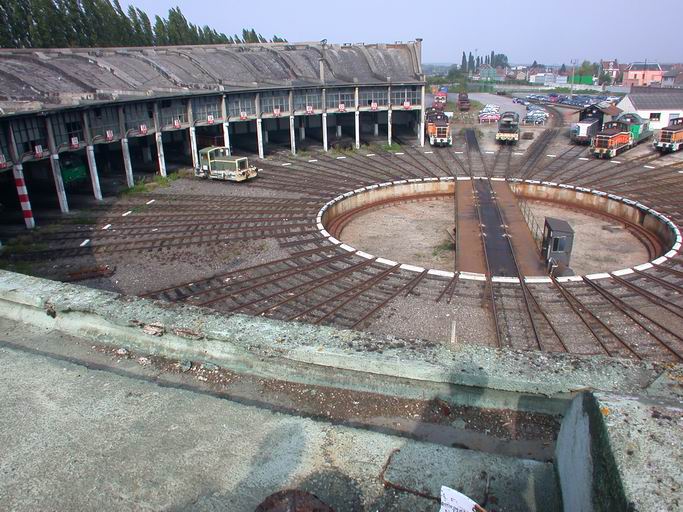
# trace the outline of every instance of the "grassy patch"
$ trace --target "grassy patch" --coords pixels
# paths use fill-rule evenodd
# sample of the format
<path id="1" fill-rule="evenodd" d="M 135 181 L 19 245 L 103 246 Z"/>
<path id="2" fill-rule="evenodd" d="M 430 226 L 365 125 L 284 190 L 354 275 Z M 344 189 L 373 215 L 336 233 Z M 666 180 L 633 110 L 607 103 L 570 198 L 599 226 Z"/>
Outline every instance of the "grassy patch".
<path id="1" fill-rule="evenodd" d="M 471 106 L 470 111 L 473 112 L 477 112 L 484 108 L 484 104 L 478 101 L 474 100 L 470 100 L 470 104 Z"/>
<path id="2" fill-rule="evenodd" d="M 150 192 L 158 188 L 168 187 L 175 181 L 181 177 L 180 172 L 171 172 L 167 176 L 155 175 L 152 179 L 144 178 L 138 180 L 133 187 L 123 191 L 121 195 L 133 195 Z"/>
<path id="3" fill-rule="evenodd" d="M 400 144 L 394 143 L 389 144 L 383 144 L 379 146 L 383 151 L 390 152 L 397 152 L 401 151 L 402 147 Z"/>
<path id="4" fill-rule="evenodd" d="M 436 257 L 440 255 L 445 252 L 454 251 L 455 247 L 453 241 L 449 238 L 445 238 L 442 242 L 435 246 L 432 252 L 432 256 Z"/>
<path id="5" fill-rule="evenodd" d="M 35 271 L 33 266 L 30 262 L 16 261 L 9 261 L 4 259 L 0 259 L 0 269 L 23 274 L 28 275 L 34 275 Z"/>

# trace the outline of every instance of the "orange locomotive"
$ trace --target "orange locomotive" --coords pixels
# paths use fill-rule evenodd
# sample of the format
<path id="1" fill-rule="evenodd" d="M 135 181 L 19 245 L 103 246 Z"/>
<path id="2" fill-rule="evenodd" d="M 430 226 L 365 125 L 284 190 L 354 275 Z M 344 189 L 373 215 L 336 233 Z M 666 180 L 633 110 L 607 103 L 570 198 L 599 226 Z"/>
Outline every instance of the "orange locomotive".
<path id="1" fill-rule="evenodd" d="M 663 153 L 668 152 L 672 152 L 680 150 L 683 146 L 683 118 L 676 118 L 671 120 L 668 126 L 662 129 L 658 137 L 653 142 L 653 147 Z"/>

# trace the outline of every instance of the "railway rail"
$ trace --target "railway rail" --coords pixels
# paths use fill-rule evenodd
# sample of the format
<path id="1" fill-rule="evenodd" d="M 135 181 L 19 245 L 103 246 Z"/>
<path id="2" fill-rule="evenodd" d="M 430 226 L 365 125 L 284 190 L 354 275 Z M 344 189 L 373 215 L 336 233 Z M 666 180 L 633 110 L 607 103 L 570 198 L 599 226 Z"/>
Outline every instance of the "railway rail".
<path id="1" fill-rule="evenodd" d="M 242 260 L 233 268 L 139 293 L 145 297 L 212 308 L 224 314 L 246 314 L 354 329 L 371 329 L 385 321 L 397 304 L 407 300 L 435 322 L 448 321 L 429 311 L 456 312 L 466 303 L 485 305 L 495 340 L 480 340 L 499 347 L 668 361 L 683 361 L 683 257 L 671 258 L 660 264 L 601 279 L 564 280 L 546 277 L 540 281 L 529 280 L 520 270 L 504 214 L 489 179 L 512 177 L 562 182 L 604 190 L 648 203 L 677 221 L 683 221 L 681 195 L 683 162 L 674 155 L 647 153 L 620 156 L 617 162 L 585 158 L 586 147 L 563 146 L 560 125 L 544 131 L 524 154 L 513 158 L 513 148 L 501 148 L 493 156 L 481 151 L 475 131 L 465 131 L 465 148 L 419 148 L 399 138 L 400 149 L 391 153 L 369 145 L 361 151 L 336 151 L 293 157 L 283 149 L 261 162 L 262 175 L 235 194 L 226 186 L 224 194 L 178 193 L 155 193 L 124 197 L 112 204 L 91 209 L 87 222 L 66 222 L 37 233 L 17 251 L 6 256 L 15 260 L 65 262 L 87 256 L 105 265 L 111 257 L 136 259 L 141 254 L 163 254 L 205 246 L 224 247 L 270 239 L 280 252 L 265 261 Z M 463 280 L 458 257 L 451 275 L 404 268 L 399 264 L 329 243 L 316 226 L 316 215 L 322 204 L 348 190 L 406 178 L 470 177 L 455 184 L 472 190 L 488 280 Z M 656 238 L 641 234 L 653 257 L 667 251 Z M 458 214 L 454 215 L 456 250 L 461 245 Z M 454 213 L 463 206 L 454 202 Z"/>

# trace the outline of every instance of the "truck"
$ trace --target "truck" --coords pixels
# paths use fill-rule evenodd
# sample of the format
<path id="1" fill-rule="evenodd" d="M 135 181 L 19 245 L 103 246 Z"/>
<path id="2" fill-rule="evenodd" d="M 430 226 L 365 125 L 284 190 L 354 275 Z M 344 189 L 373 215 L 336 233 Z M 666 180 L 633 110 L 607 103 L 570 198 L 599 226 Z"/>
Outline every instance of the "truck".
<path id="1" fill-rule="evenodd" d="M 426 112 L 425 119 L 425 132 L 431 146 L 452 146 L 452 138 L 451 129 L 448 116 L 442 111 L 435 109 L 430 109 Z"/>
<path id="2" fill-rule="evenodd" d="M 195 169 L 195 176 L 197 177 L 229 181 L 242 182 L 257 177 L 261 170 L 249 164 L 248 157 L 243 157 L 231 156 L 228 147 L 222 147 L 210 146 L 199 151 L 199 167 Z"/>
<path id="3" fill-rule="evenodd" d="M 460 92 L 458 95 L 458 99 L 457 104 L 459 112 L 460 111 L 469 111 L 470 109 L 470 101 L 467 93 L 465 92 Z"/>
<path id="4" fill-rule="evenodd" d="M 505 144 L 514 144 L 518 142 L 519 138 L 519 113 L 508 111 L 502 114 L 498 122 L 498 130 L 496 134 L 496 141 Z"/>

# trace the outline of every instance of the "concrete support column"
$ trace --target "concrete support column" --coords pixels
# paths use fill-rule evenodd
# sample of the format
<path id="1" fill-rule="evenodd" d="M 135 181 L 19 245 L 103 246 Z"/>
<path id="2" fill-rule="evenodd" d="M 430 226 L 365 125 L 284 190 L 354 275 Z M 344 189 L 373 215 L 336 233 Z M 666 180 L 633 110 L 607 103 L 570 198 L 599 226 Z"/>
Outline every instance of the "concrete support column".
<path id="1" fill-rule="evenodd" d="M 393 144 L 392 143 L 392 113 L 391 106 L 389 106 L 388 115 L 388 123 L 387 128 L 388 132 L 387 139 L 389 145 Z"/>
<path id="2" fill-rule="evenodd" d="M 264 159 L 264 145 L 263 136 L 262 123 L 262 119 L 258 118 L 256 121 L 257 129 L 257 138 L 258 152 L 259 158 Z"/>
<path id="3" fill-rule="evenodd" d="M 50 158 L 51 169 L 60 207 L 61 213 L 69 213 L 69 208 L 61 171 L 61 167 L 58 154 L 52 154 Z"/>
<path id="4" fill-rule="evenodd" d="M 25 183 L 22 164 L 15 164 L 13 167 L 13 175 L 16 189 L 21 206 L 22 212 L 26 227 L 29 229 L 35 228 L 35 222 L 30 201 Z"/>
<path id="5" fill-rule="evenodd" d="M 224 145 L 227 149 L 227 151 L 228 155 L 231 155 L 231 149 L 229 131 L 229 124 L 228 122 L 224 122 L 222 126 L 223 127 L 223 131 Z"/>
<path id="6" fill-rule="evenodd" d="M 163 134 L 161 130 L 161 125 L 158 107 L 157 102 L 154 105 L 153 115 L 155 128 L 155 138 L 157 151 L 158 161 L 158 168 L 159 174 L 164 178 L 167 174 L 164 154 L 163 143 Z"/>
<path id="7" fill-rule="evenodd" d="M 421 147 L 424 147 L 425 141 L 425 88 L 424 84 L 421 88 L 421 107 L 420 111 L 419 134 L 419 142 Z"/>
<path id="8" fill-rule="evenodd" d="M 93 145 L 88 145 L 86 148 L 86 153 L 89 170 L 94 196 L 97 200 L 102 200 L 102 196 L 99 179 Z"/>
<path id="9" fill-rule="evenodd" d="M 322 113 L 322 129 L 323 145 L 324 151 L 328 151 L 328 143 L 327 122 L 327 113 L 323 112 L 325 113 Z"/>
<path id="10" fill-rule="evenodd" d="M 228 120 L 229 118 L 226 97 L 224 94 L 221 101 L 221 109 L 223 121 L 222 127 L 223 133 L 224 143 L 224 147 L 227 148 L 227 154 L 231 156 L 231 150 L 229 132 L 229 124 Z"/>
<path id="11" fill-rule="evenodd" d="M 292 116 L 290 116 L 290 139 L 291 151 L 293 155 L 296 155 L 296 147 L 295 126 L 295 118 L 292 114 Z"/>
<path id="12" fill-rule="evenodd" d="M 163 145 L 163 134 L 160 132 L 156 132 L 155 136 L 158 158 L 158 164 L 159 174 L 164 177 L 167 176 L 167 173 L 165 161 Z"/>
<path id="13" fill-rule="evenodd" d="M 131 188 L 134 186 L 134 182 L 130 152 L 128 143 L 128 139 L 124 137 L 121 140 L 123 158 L 124 166 L 126 177 L 126 181 L 129 188 Z"/>
<path id="14" fill-rule="evenodd" d="M 306 131 L 305 133 L 306 127 L 305 128 L 306 117 L 304 116 L 300 116 L 299 137 L 300 141 L 301 141 L 305 140 L 306 136 Z"/>
<path id="15" fill-rule="evenodd" d="M 59 155 L 54 137 L 54 133 L 50 117 L 45 117 L 48 144 L 51 155 L 50 160 L 51 169 L 61 211 L 64 213 L 69 213 L 69 208 L 65 189 L 61 172 L 61 166 L 59 160 Z"/>
<path id="16" fill-rule="evenodd" d="M 199 169 L 199 163 L 197 145 L 196 132 L 196 128 L 190 125 L 189 130 L 190 143 L 192 156 L 193 166 L 194 170 Z"/>
<path id="17" fill-rule="evenodd" d="M 124 109 L 121 105 L 118 110 L 119 118 L 119 127 L 121 136 L 122 156 L 123 156 L 124 170 L 126 177 L 127 186 L 131 189 L 134 185 L 134 180 L 129 146 L 125 124 L 125 114 Z"/>
<path id="18" fill-rule="evenodd" d="M 355 147 L 357 150 L 360 149 L 360 122 L 359 99 L 359 88 L 355 86 L 354 93 L 354 99 L 355 121 Z"/>
<path id="19" fill-rule="evenodd" d="M 85 137 L 87 146 L 86 147 L 86 153 L 88 165 L 94 197 L 99 201 L 102 200 L 102 196 L 96 161 L 94 151 L 93 140 L 87 111 L 83 113 L 82 117 Z"/>
<path id="20" fill-rule="evenodd" d="M 339 118 L 337 115 L 336 122 L 336 136 L 337 138 L 341 138 L 342 136 L 342 127 L 340 123 L 339 125 Z"/>

